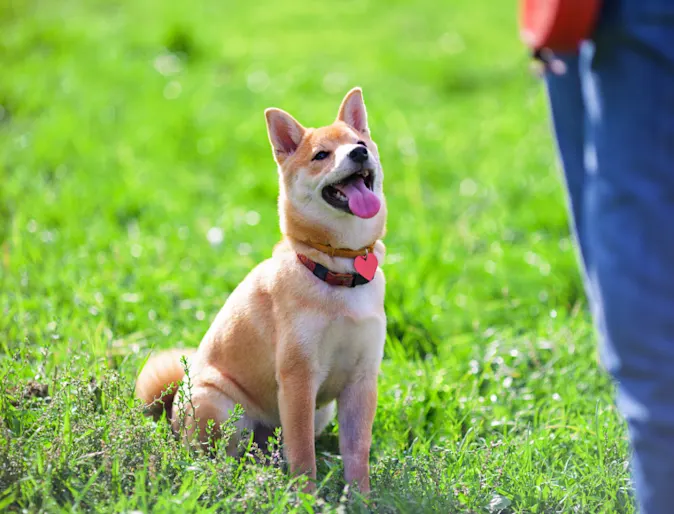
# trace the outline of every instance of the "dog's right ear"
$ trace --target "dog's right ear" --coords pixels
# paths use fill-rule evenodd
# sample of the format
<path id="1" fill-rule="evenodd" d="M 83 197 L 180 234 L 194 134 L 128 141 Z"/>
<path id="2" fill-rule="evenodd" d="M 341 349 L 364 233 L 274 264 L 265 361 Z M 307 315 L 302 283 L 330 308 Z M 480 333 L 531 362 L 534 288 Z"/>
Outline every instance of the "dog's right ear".
<path id="1" fill-rule="evenodd" d="M 285 159 L 294 153 L 297 149 L 304 135 L 305 131 L 304 127 L 289 114 L 282 110 L 274 108 L 267 108 L 265 112 L 269 139 L 272 146 L 275 159 L 281 165 Z"/>

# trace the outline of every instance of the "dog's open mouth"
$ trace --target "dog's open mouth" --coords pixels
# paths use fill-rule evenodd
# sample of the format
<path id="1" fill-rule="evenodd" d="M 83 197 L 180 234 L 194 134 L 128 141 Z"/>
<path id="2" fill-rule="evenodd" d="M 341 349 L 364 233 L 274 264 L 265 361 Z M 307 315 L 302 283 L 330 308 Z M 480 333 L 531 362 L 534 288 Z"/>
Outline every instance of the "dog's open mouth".
<path id="1" fill-rule="evenodd" d="M 374 171 L 367 169 L 362 169 L 339 182 L 324 187 L 322 191 L 322 197 L 329 204 L 335 208 L 362 218 L 370 218 L 376 215 L 380 211 L 381 203 L 377 195 L 373 192 L 374 178 Z"/>

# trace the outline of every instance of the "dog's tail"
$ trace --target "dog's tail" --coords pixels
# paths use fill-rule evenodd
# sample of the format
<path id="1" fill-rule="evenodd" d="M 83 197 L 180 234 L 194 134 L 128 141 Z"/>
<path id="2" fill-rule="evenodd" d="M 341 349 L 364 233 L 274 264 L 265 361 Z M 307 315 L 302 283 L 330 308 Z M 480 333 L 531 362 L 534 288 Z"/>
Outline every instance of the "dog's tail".
<path id="1" fill-rule="evenodd" d="M 188 358 L 195 353 L 195 349 L 175 349 L 165 351 L 153 356 L 149 359 L 137 378 L 135 392 L 136 396 L 143 401 L 146 406 L 146 412 L 156 419 L 160 418 L 164 410 L 168 418 L 170 418 L 173 401 L 177 389 L 185 374 L 184 368 L 180 358 L 184 356 Z"/>

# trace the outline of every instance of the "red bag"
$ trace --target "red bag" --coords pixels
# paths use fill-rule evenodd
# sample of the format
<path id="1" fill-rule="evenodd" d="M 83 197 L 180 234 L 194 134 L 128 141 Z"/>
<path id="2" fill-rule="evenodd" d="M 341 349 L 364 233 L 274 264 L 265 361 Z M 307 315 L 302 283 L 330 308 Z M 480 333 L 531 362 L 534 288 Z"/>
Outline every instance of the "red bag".
<path id="1" fill-rule="evenodd" d="M 591 36 L 599 12 L 600 0 L 520 0 L 520 27 L 522 40 L 535 53 L 544 50 L 555 53 L 574 52 L 578 50 L 581 42 Z"/>

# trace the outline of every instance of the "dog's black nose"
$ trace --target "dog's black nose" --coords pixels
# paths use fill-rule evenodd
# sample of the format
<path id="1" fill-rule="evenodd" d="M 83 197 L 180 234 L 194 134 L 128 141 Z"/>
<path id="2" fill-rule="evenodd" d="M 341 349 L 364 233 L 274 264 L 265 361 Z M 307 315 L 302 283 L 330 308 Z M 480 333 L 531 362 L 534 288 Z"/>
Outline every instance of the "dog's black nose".
<path id="1" fill-rule="evenodd" d="M 354 162 L 361 163 L 365 162 L 368 158 L 368 152 L 366 147 L 360 145 L 355 148 L 348 154 L 349 158 L 353 160 Z"/>

